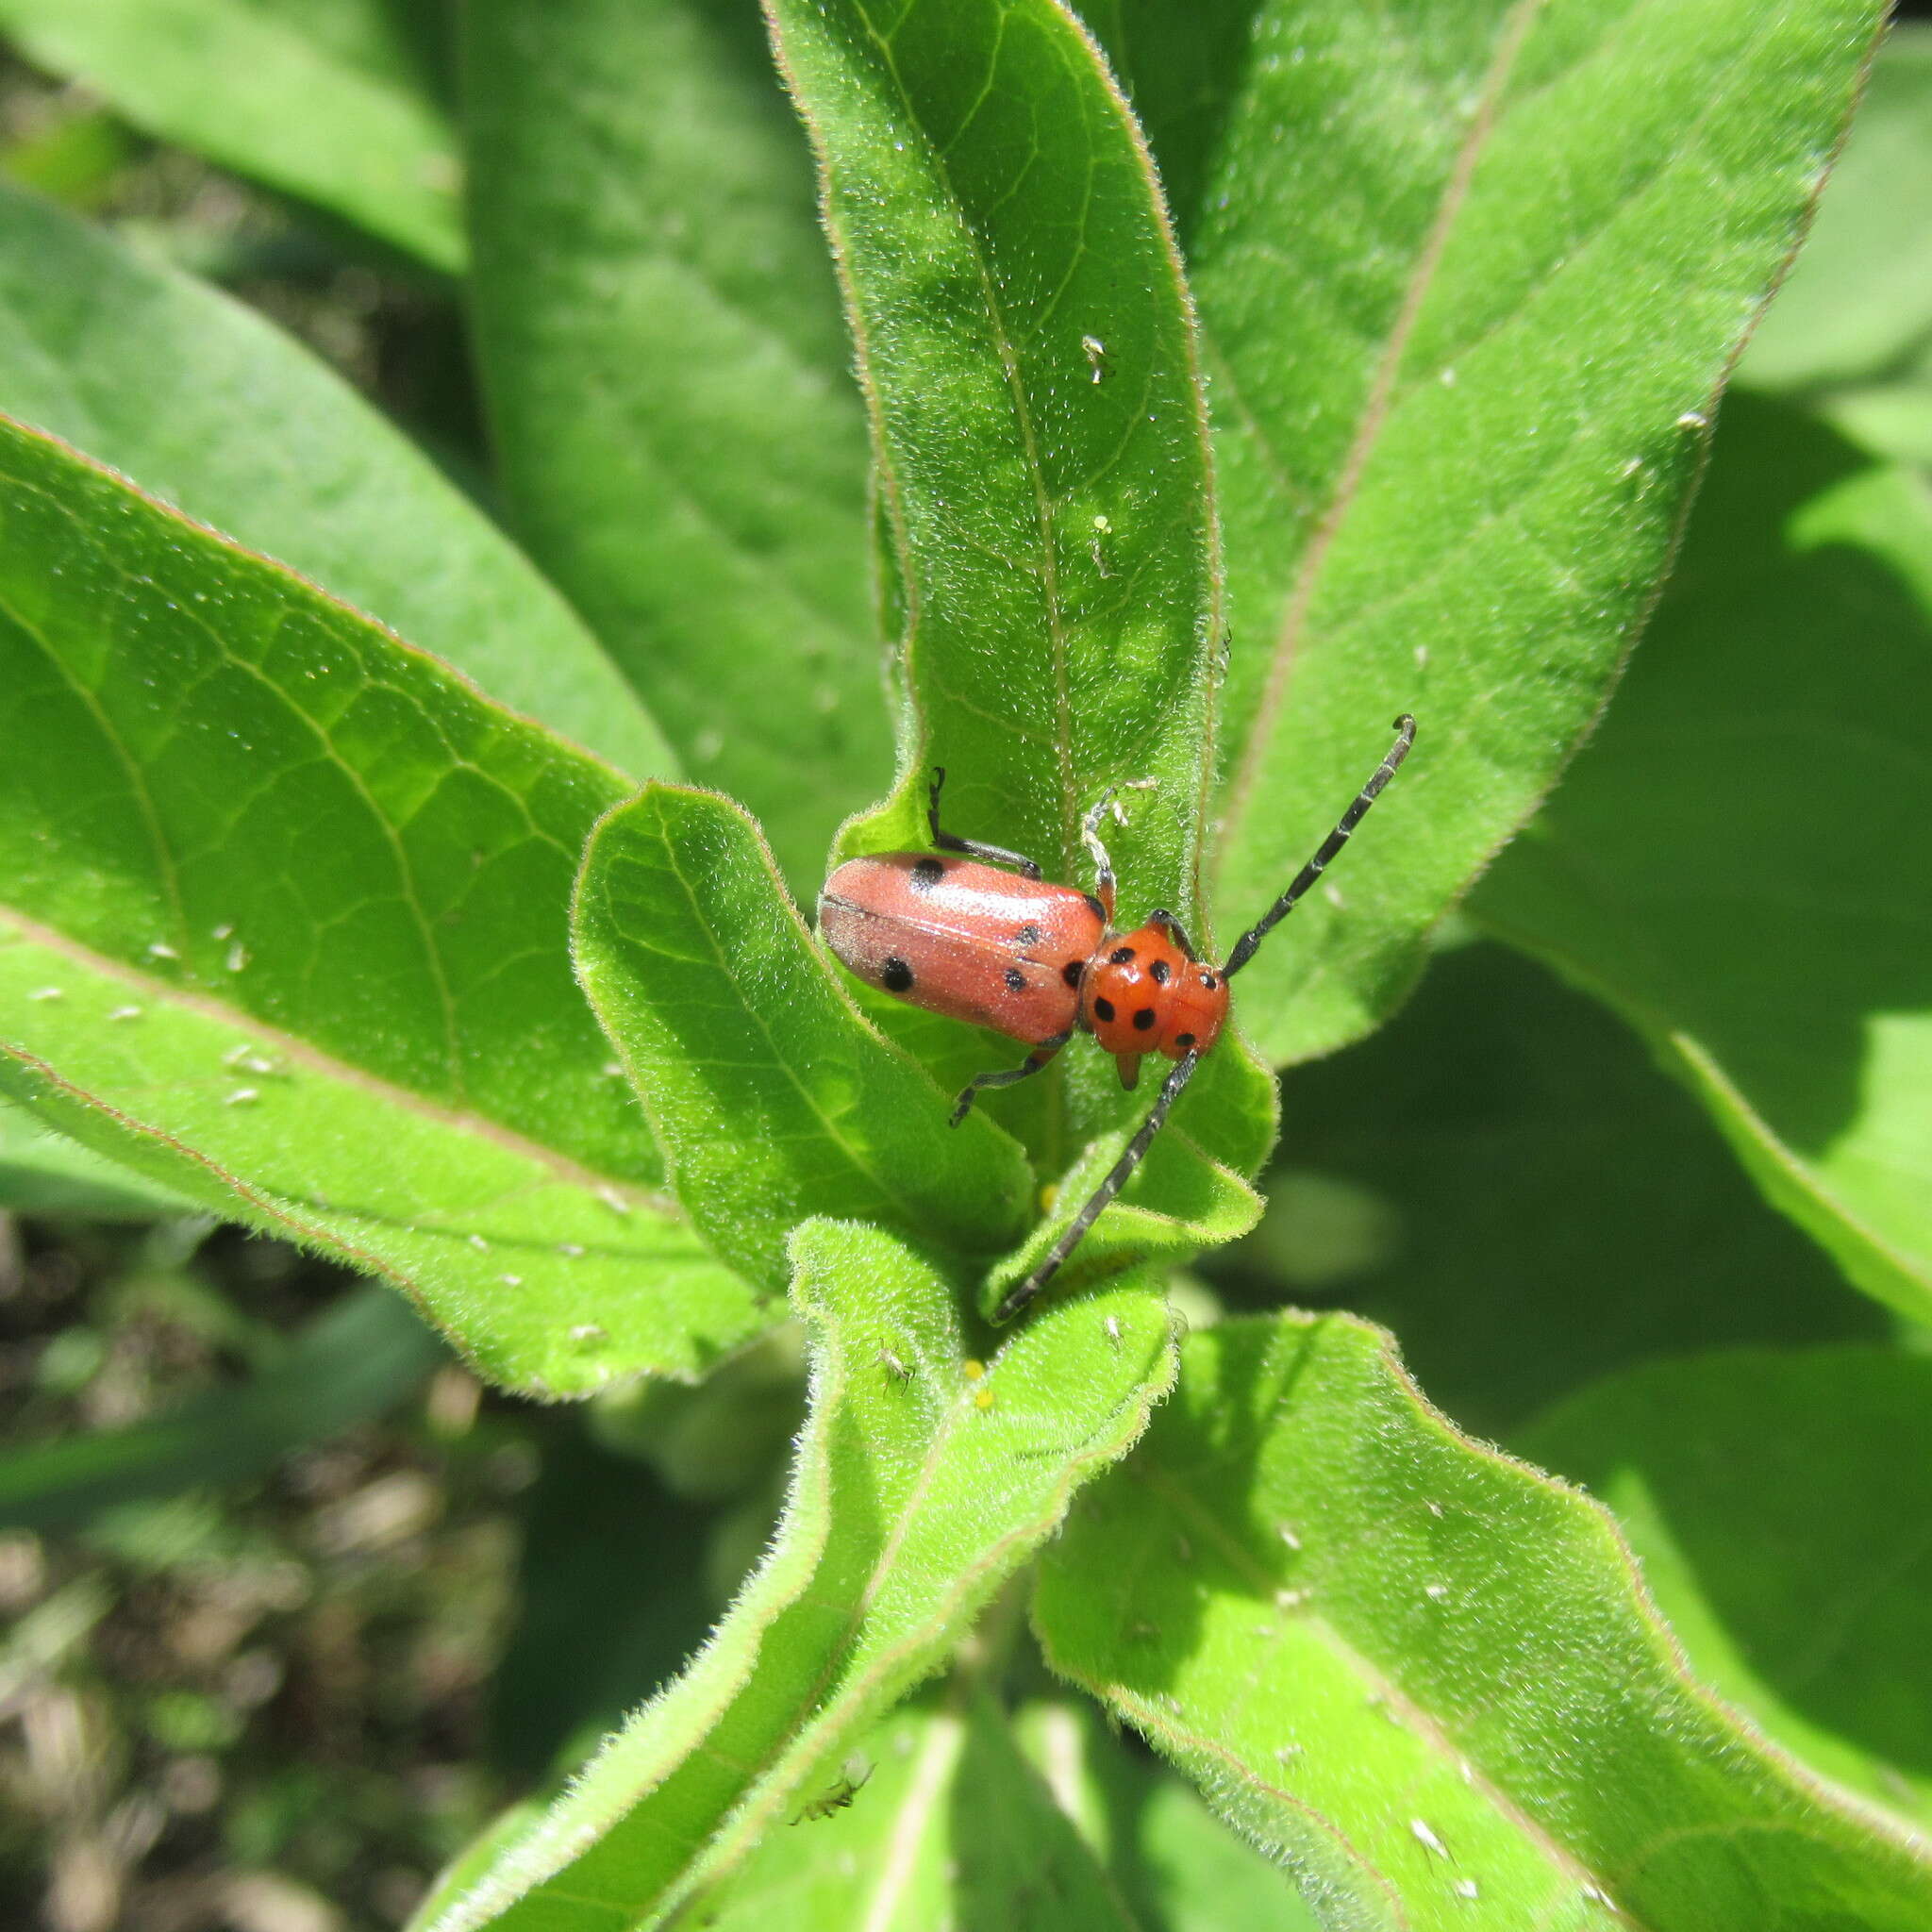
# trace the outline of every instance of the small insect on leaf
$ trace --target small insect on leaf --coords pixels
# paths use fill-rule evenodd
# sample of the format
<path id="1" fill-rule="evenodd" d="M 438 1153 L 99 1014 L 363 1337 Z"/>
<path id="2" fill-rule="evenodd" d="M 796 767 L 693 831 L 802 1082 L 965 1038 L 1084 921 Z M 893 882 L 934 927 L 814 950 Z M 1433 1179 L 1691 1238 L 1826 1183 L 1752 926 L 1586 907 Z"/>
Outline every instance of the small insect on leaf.
<path id="1" fill-rule="evenodd" d="M 794 1824 L 823 1819 L 849 1807 L 870 1777 L 874 1768 L 869 1758 L 855 1753 L 844 1761 L 840 1777 L 829 1790 L 806 1803 L 791 1822 Z"/>

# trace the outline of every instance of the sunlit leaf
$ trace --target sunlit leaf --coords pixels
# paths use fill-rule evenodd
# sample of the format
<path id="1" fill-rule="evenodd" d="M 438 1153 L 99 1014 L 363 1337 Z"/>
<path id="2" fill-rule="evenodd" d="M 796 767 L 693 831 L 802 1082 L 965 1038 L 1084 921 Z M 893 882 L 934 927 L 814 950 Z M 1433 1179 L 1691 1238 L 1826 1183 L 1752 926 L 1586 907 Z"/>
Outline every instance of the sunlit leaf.
<path id="1" fill-rule="evenodd" d="M 711 1258 L 654 1188 L 660 1169 L 644 1123 L 571 977 L 566 918 L 581 841 L 625 785 L 586 755 L 483 700 L 441 665 L 276 567 L 234 548 L 35 434 L 0 430 L 0 1087 L 61 1129 L 212 1208 L 324 1246 L 404 1284 L 490 1374 L 541 1389 L 580 1390 L 640 1368 L 690 1374 L 758 1324 L 750 1291 Z"/>
<path id="2" fill-rule="evenodd" d="M 1607 1516 L 1580 1495 L 1458 1435 L 1421 1399 L 1377 1332 L 1343 1317 L 1229 1322 L 1188 1341 L 1178 1388 L 1132 1459 L 1091 1489 L 1042 1562 L 1034 1617 L 1055 1669 L 1091 1689 L 1192 1776 L 1225 1818 L 1291 1863 L 1325 1923 L 1434 1930 L 1472 1924 L 1690 1932 L 1770 1923 L 1799 1932 L 1907 1932 L 1932 1914 L 1932 1862 L 1923 1840 L 1819 1785 L 1691 1678 Z"/>

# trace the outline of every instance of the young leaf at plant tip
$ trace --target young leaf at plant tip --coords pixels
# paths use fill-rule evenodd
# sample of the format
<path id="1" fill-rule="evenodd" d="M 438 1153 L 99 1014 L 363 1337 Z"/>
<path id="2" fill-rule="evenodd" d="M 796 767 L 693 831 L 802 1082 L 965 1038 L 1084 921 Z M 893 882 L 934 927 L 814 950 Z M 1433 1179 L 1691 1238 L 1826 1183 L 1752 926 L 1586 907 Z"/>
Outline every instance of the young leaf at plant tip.
<path id="1" fill-rule="evenodd" d="M 696 790 L 653 785 L 600 820 L 585 850 L 574 911 L 575 957 L 579 979 L 670 1155 L 680 1199 L 718 1251 L 751 1278 L 783 1288 L 790 1231 L 814 1214 L 883 1223 L 929 1248 L 986 1256 L 1014 1239 L 1031 1185 L 1022 1150 L 986 1117 L 950 1128 L 943 1100 L 924 1071 L 863 1020 L 792 907 L 756 823 L 734 802 Z"/>
<path id="2" fill-rule="evenodd" d="M 435 1932 L 658 1920 L 741 1862 L 756 1843 L 835 1786 L 844 1761 L 886 1710 L 947 1657 L 974 1616 L 1059 1523 L 1073 1492 L 1129 1449 L 1172 1382 L 1173 1321 L 1158 1296 L 1128 1287 L 1041 1312 L 987 1364 L 966 1359 L 956 1291 L 904 1243 L 871 1227 L 815 1220 L 794 1233 L 794 1305 L 813 1330 L 810 1408 L 784 1518 L 764 1562 L 689 1671 L 616 1735 L 540 1827 L 434 1924 Z"/>
<path id="3" fill-rule="evenodd" d="M 1163 905 L 1199 931 L 1196 870 L 1211 719 L 1210 651 L 1221 628 L 1211 473 L 1188 303 L 1151 169 L 1127 108 L 1081 27 L 1051 0 L 896 8 L 852 0 L 820 8 L 772 0 L 774 44 L 821 162 L 825 223 L 841 275 L 874 432 L 889 584 L 902 619 L 896 675 L 904 696 L 899 789 L 891 803 L 845 828 L 841 857 L 915 846 L 932 768 L 948 771 L 947 817 L 959 832 L 1027 854 L 1050 879 L 1086 882 L 1082 822 L 1107 787 L 1149 781 L 1115 831 L 1130 924 Z M 1138 1111 L 1102 1072 L 1069 1064 L 1011 1103 L 1044 1174 L 1058 1174 L 1088 1141 Z"/>

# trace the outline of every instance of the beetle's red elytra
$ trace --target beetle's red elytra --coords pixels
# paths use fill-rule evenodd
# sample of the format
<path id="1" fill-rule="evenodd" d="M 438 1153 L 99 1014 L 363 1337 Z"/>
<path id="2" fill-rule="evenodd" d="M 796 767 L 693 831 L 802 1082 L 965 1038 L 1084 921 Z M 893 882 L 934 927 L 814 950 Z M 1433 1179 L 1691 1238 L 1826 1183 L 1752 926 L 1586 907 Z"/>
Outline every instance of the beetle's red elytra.
<path id="1" fill-rule="evenodd" d="M 1000 1304 L 993 1320 L 1007 1322 L 1043 1289 L 1133 1172 L 1200 1060 L 1217 1043 L 1229 1013 L 1228 981 L 1325 870 L 1406 758 L 1415 739 L 1415 719 L 1404 713 L 1391 749 L 1313 857 L 1220 967 L 1200 960 L 1178 920 L 1162 909 L 1131 933 L 1114 932 L 1115 880 L 1100 832 L 1115 795 L 1109 791 L 1085 818 L 1081 834 L 1097 874 L 1092 893 L 1044 881 L 1038 864 L 1019 854 L 943 831 L 938 811 L 945 769 L 936 769 L 929 790 L 928 823 L 935 853 L 888 853 L 849 860 L 833 871 L 819 898 L 819 930 L 835 954 L 858 977 L 923 1008 L 988 1027 L 1033 1048 L 1019 1066 L 977 1074 L 959 1094 L 951 1120 L 958 1125 L 981 1089 L 1011 1085 L 1043 1069 L 1078 1030 L 1091 1033 L 1116 1060 L 1124 1086 L 1135 1087 L 1141 1059 L 1152 1052 L 1174 1061 L 1154 1106 L 1116 1166 L 1039 1266 Z"/>

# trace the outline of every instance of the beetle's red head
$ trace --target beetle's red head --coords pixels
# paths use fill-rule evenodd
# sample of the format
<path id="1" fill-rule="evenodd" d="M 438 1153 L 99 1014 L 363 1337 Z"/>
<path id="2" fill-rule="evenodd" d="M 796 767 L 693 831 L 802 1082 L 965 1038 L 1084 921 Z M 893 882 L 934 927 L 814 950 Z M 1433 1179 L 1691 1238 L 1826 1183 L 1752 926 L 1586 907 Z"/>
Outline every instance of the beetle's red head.
<path id="1" fill-rule="evenodd" d="M 1214 1045 L 1228 1015 L 1229 998 L 1225 976 L 1217 966 L 1189 959 L 1161 926 L 1150 924 L 1131 933 L 1110 937 L 1090 965 L 1083 983 L 1083 1016 L 1103 1049 L 1119 1058 L 1124 1084 L 1133 1086 L 1141 1056 L 1156 1051 L 1176 1060 L 1190 1050 L 1204 1054 Z"/>

